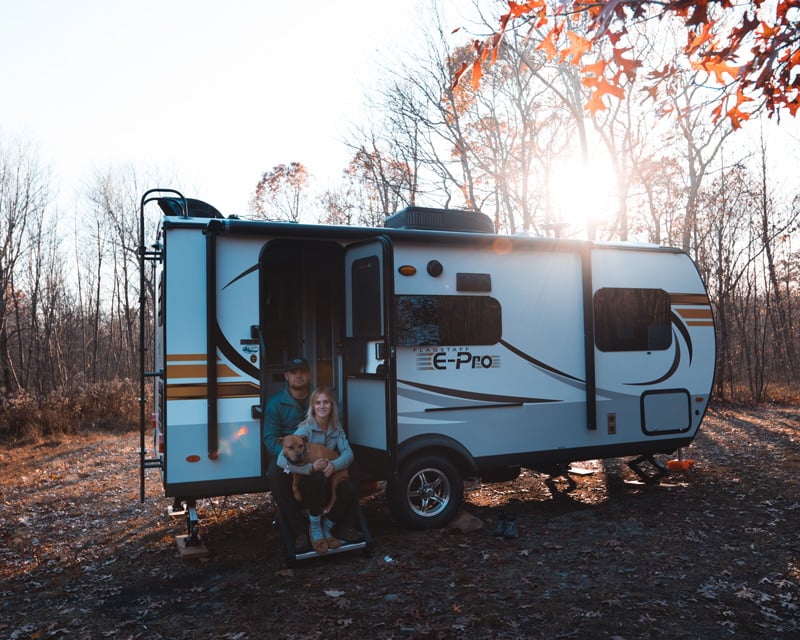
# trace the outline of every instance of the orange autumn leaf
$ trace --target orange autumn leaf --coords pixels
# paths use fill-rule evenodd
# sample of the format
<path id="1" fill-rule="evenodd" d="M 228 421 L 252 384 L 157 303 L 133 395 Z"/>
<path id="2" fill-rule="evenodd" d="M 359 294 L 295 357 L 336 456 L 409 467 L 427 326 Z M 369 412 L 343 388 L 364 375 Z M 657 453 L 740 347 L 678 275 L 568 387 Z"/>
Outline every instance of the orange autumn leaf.
<path id="1" fill-rule="evenodd" d="M 545 4 L 544 0 L 534 0 L 524 3 L 517 3 L 509 0 L 508 4 L 510 17 L 517 18 L 522 16 L 535 10 L 544 8 Z"/>
<path id="2" fill-rule="evenodd" d="M 599 111 L 605 110 L 606 107 L 602 99 L 602 95 L 600 91 L 592 91 L 590 98 L 584 106 L 584 110 L 585 109 L 594 115 Z"/>
<path id="3" fill-rule="evenodd" d="M 567 31 L 567 36 L 570 42 L 570 46 L 563 50 L 560 54 L 560 60 L 564 61 L 567 57 L 571 56 L 570 62 L 574 65 L 578 64 L 582 56 L 590 49 L 592 44 L 591 40 L 585 38 L 573 31 Z"/>
<path id="4" fill-rule="evenodd" d="M 759 35 L 766 40 L 773 38 L 779 31 L 778 26 L 771 26 L 765 22 L 761 22 Z"/>
<path id="5" fill-rule="evenodd" d="M 651 85 L 643 88 L 642 90 L 646 95 L 642 102 L 646 101 L 648 98 L 654 101 L 658 100 L 659 89 L 658 85 Z"/>
<path id="6" fill-rule="evenodd" d="M 741 128 L 741 121 L 749 120 L 751 114 L 745 111 L 742 111 L 740 107 L 744 106 L 744 103 L 752 101 L 752 98 L 747 97 L 740 88 L 736 95 L 736 102 L 734 106 L 726 112 L 726 117 L 728 117 L 734 130 Z"/>
<path id="7" fill-rule="evenodd" d="M 491 53 L 492 51 L 491 63 L 494 64 L 497 60 L 497 56 L 499 48 L 500 41 L 502 37 L 500 34 L 495 34 L 492 38 Z"/>
<path id="8" fill-rule="evenodd" d="M 610 51 L 600 46 L 596 53 L 616 68 L 612 71 L 604 70 L 609 86 L 596 85 L 604 91 L 592 101 L 594 105 L 607 93 L 617 94 L 624 80 L 633 81 L 640 68 L 645 68 L 648 79 L 655 84 L 666 79 L 673 73 L 669 67 L 653 68 L 645 57 L 625 53 L 623 46 L 630 25 L 645 22 L 655 15 L 662 17 L 672 15 L 686 27 L 687 38 L 681 48 L 692 63 L 694 70 L 708 73 L 708 81 L 760 95 L 770 116 L 779 114 L 782 108 L 795 115 L 800 109 L 796 68 L 800 65 L 800 40 L 797 36 L 797 9 L 799 0 L 754 0 L 751 4 L 754 9 L 730 20 L 721 12 L 736 5 L 732 0 L 693 1 L 681 0 L 634 2 L 627 0 L 561 0 L 552 4 L 542 0 L 505 0 L 509 10 L 500 17 L 500 29 L 493 34 L 502 36 L 515 22 L 527 24 L 530 29 L 529 35 L 538 38 L 537 50 L 544 53 L 548 61 L 569 62 L 580 67 L 583 55 L 589 50 L 586 39 L 593 44 L 611 43 Z M 579 17 L 588 28 L 585 37 L 569 36 L 568 27 Z M 491 43 L 494 60 L 499 41 Z M 717 117 L 724 117 L 728 106 L 723 106 Z M 720 92 L 718 99 L 724 101 L 729 95 Z M 566 44 L 559 36 L 567 29 Z M 769 5 L 769 12 L 758 11 L 763 6 Z M 743 120 L 734 108 L 732 116 Z M 720 12 L 711 10 L 715 4 Z"/>
<path id="9" fill-rule="evenodd" d="M 721 117 L 722 109 L 725 103 L 721 101 L 711 110 L 712 122 L 714 123 L 718 122 L 719 118 Z"/>
<path id="10" fill-rule="evenodd" d="M 708 42 L 714 38 L 714 34 L 711 30 L 713 27 L 714 22 L 708 22 L 703 27 L 699 34 L 692 30 L 688 31 L 688 37 L 687 52 L 691 53 L 695 51 L 707 42 Z"/>
<path id="11" fill-rule="evenodd" d="M 631 58 L 625 58 L 623 54 L 631 50 L 629 46 L 628 48 L 621 49 L 613 48 L 613 55 L 614 61 L 621 73 L 623 73 L 627 76 L 629 80 L 634 80 L 636 69 L 642 66 L 642 62 L 639 60 Z"/>
<path id="12" fill-rule="evenodd" d="M 508 3 L 509 11 L 500 16 L 500 28 L 498 32 L 501 34 L 505 32 L 507 25 L 510 20 L 518 19 L 527 14 L 537 13 L 539 16 L 539 24 L 546 12 L 546 5 L 545 0 L 530 0 L 524 3 L 519 3 L 509 0 Z"/>
<path id="13" fill-rule="evenodd" d="M 596 62 L 584 65 L 581 69 L 582 74 L 593 74 L 598 77 L 604 74 L 607 63 L 603 60 L 598 60 Z"/>
<path id="14" fill-rule="evenodd" d="M 473 90 L 476 91 L 478 90 L 480 84 L 480 80 L 482 76 L 482 66 L 479 58 L 473 63 L 472 70 L 472 76 L 471 81 Z"/>
<path id="15" fill-rule="evenodd" d="M 619 99 L 623 99 L 625 95 L 625 92 L 623 88 L 617 84 L 609 83 L 605 78 L 601 78 L 598 86 L 598 90 L 611 95 Z"/>
<path id="16" fill-rule="evenodd" d="M 739 105 L 736 105 L 726 113 L 726 117 L 730 119 L 732 128 L 735 130 L 741 128 L 741 120 L 747 120 L 750 118 L 750 114 L 739 109 Z"/>
<path id="17" fill-rule="evenodd" d="M 462 62 L 458 70 L 455 72 L 453 81 L 452 86 L 455 87 L 457 86 L 459 82 L 461 77 L 469 66 L 467 62 Z"/>
<path id="18" fill-rule="evenodd" d="M 546 35 L 536 47 L 537 50 L 543 51 L 548 60 L 551 61 L 557 56 L 558 52 L 555 41 L 558 35 L 555 29 L 553 29 Z"/>
<path id="19" fill-rule="evenodd" d="M 708 74 L 714 76 L 715 81 L 719 84 L 727 84 L 724 75 L 729 75 L 733 81 L 739 76 L 740 66 L 730 65 L 724 60 L 720 60 L 716 61 L 712 59 L 707 59 L 702 61 L 692 62 L 692 67 L 697 70 L 701 69 L 705 70 Z"/>
<path id="20" fill-rule="evenodd" d="M 581 83 L 588 88 L 595 90 L 602 98 L 602 95 L 609 94 L 621 99 L 624 97 L 624 89 L 618 85 L 610 82 L 604 76 L 594 77 L 589 77 L 585 76 L 581 78 Z"/>

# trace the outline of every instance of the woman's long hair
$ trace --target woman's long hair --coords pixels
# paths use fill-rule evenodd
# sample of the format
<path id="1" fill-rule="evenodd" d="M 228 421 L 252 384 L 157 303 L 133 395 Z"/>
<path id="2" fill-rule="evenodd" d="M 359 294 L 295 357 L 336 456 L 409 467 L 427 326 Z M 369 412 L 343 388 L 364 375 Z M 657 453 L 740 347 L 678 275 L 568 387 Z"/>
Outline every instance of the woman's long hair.
<path id="1" fill-rule="evenodd" d="M 308 407 L 306 418 L 306 422 L 316 422 L 316 418 L 314 414 L 314 402 L 321 396 L 327 396 L 331 403 L 331 412 L 329 420 L 329 427 L 333 427 L 335 431 L 341 428 L 339 420 L 337 403 L 332 389 L 327 386 L 319 386 L 313 390 L 310 397 Z"/>

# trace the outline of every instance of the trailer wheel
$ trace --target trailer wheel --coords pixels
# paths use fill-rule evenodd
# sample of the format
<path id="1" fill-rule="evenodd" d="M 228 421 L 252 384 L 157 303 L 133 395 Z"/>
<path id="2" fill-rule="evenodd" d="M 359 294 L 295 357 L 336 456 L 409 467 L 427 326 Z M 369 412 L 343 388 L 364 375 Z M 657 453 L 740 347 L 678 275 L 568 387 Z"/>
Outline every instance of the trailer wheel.
<path id="1" fill-rule="evenodd" d="M 389 492 L 390 502 L 396 514 L 410 526 L 416 529 L 429 529 L 444 526 L 456 513 L 463 501 L 463 477 L 455 465 L 447 457 L 434 455 L 413 459 L 402 466 L 397 479 L 389 483 Z"/>

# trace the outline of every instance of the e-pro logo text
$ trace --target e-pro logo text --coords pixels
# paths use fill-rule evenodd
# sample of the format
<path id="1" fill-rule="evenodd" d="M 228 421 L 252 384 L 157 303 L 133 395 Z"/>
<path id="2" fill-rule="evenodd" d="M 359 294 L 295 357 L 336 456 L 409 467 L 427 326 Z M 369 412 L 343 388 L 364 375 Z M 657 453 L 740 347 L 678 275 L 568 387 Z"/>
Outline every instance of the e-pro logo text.
<path id="1" fill-rule="evenodd" d="M 482 354 L 475 354 L 467 350 L 452 351 L 448 350 L 429 353 L 417 353 L 417 370 L 434 370 L 438 371 L 476 369 L 486 369 L 499 367 L 500 357 L 496 355 Z"/>

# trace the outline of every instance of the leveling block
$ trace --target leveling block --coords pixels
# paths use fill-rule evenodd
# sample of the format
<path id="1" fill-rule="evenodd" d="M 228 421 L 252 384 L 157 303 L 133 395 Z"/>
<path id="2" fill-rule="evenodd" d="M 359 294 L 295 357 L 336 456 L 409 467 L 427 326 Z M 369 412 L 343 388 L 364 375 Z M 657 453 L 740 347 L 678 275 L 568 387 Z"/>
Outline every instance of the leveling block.
<path id="1" fill-rule="evenodd" d="M 189 536 L 184 534 L 185 535 L 176 535 L 175 538 L 176 542 L 181 558 L 185 560 L 189 560 L 208 557 L 209 553 L 207 548 L 201 539 L 192 544 L 188 544 Z"/>

